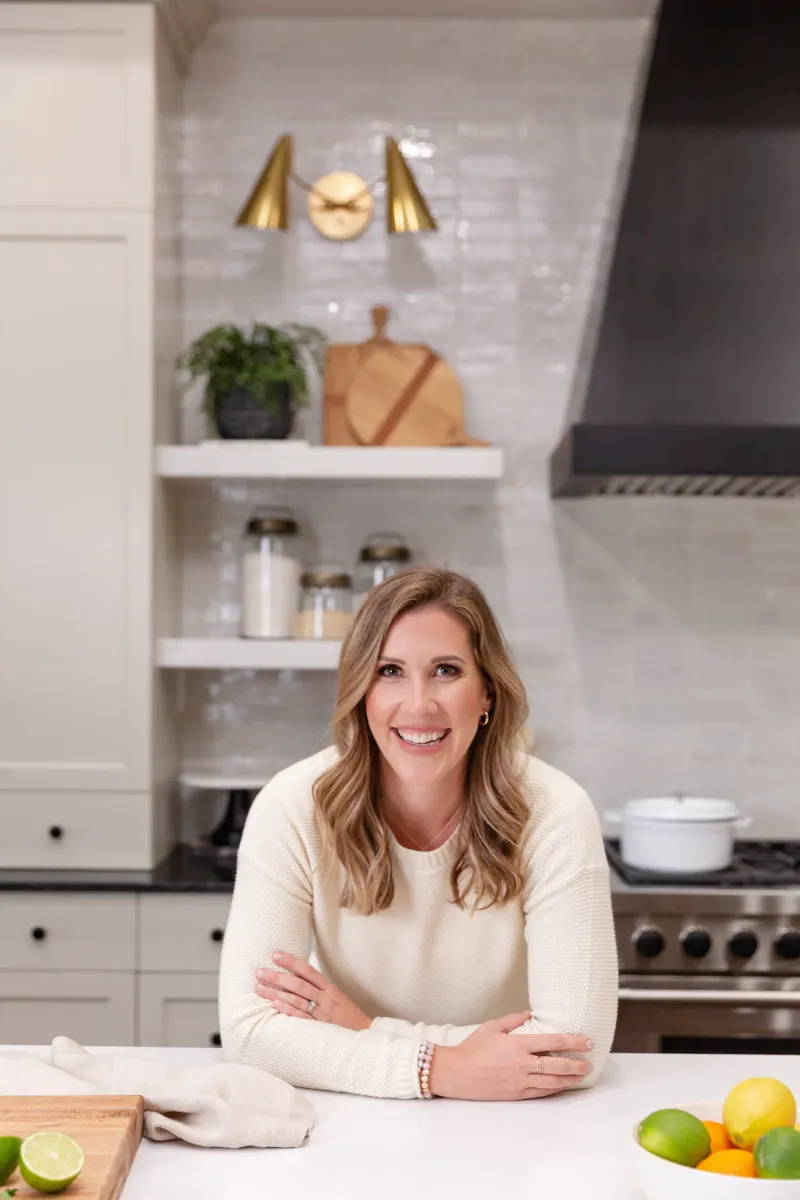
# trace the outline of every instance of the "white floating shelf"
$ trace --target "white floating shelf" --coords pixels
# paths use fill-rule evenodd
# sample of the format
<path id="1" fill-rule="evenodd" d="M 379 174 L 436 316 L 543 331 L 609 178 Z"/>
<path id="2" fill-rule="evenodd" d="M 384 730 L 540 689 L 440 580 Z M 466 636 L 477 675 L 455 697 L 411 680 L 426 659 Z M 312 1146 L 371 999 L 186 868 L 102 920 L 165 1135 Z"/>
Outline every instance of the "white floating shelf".
<path id="1" fill-rule="evenodd" d="M 222 479 L 266 479 L 419 480 L 500 480 L 503 474 L 503 450 L 498 447 L 335 447 L 288 441 L 220 441 L 205 441 L 195 445 L 164 445 L 156 448 L 156 469 L 159 476 L 167 478 Z"/>
<path id="2" fill-rule="evenodd" d="M 332 640 L 294 639 L 250 639 L 230 638 L 163 638 L 158 641 L 157 655 L 158 667 L 179 669 L 335 670 L 338 664 L 341 642 Z"/>

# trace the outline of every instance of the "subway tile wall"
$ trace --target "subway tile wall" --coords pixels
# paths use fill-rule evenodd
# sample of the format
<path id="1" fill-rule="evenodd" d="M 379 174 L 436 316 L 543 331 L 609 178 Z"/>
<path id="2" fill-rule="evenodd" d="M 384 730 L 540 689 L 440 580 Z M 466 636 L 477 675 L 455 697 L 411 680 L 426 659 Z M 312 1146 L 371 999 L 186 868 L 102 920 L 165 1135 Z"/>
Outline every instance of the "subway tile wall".
<path id="1" fill-rule="evenodd" d="M 478 580 L 502 621 L 530 695 L 531 723 L 542 757 L 577 777 L 602 811 L 633 795 L 680 789 L 733 797 L 753 817 L 755 834 L 800 837 L 797 785 L 800 718 L 800 512 L 797 502 L 737 499 L 598 499 L 552 503 L 546 492 L 546 459 L 580 393 L 602 290 L 650 30 L 646 21 L 220 21 L 197 53 L 186 86 L 181 155 L 183 342 L 220 320 L 299 320 L 319 325 L 335 340 L 362 340 L 370 334 L 369 308 L 388 302 L 396 339 L 426 340 L 453 363 L 464 385 L 468 431 L 504 446 L 509 470 L 501 485 L 230 484 L 186 486 L 183 495 L 183 633 L 197 635 L 237 634 L 239 534 L 254 506 L 267 501 L 287 502 L 301 519 L 303 558 L 352 562 L 364 535 L 397 528 L 410 539 L 417 561 L 446 563 Z M 359 241 L 341 245 L 319 239 L 303 217 L 304 193 L 293 190 L 294 226 L 286 236 L 233 228 L 233 220 L 277 135 L 294 133 L 296 170 L 307 179 L 344 167 L 372 180 L 381 172 L 384 136 L 400 138 L 442 228 L 429 239 L 387 238 L 380 217 Z M 192 673 L 185 695 L 182 736 L 186 764 L 271 772 L 327 743 L 334 682 L 327 674 Z M 203 436 L 193 392 L 180 409 L 184 439 Z M 318 440 L 321 418 L 317 401 L 298 432 Z"/>

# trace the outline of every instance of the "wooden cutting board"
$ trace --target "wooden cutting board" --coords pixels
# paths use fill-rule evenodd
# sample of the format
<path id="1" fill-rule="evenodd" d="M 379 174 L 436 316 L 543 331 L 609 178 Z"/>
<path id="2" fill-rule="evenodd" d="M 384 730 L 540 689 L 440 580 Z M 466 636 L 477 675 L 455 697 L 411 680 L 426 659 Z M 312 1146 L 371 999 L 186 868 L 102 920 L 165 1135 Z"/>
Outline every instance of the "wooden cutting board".
<path id="1" fill-rule="evenodd" d="M 383 307 L 372 308 L 374 335 L 364 343 L 335 345 L 328 349 L 325 374 L 325 443 L 331 445 L 370 445 L 425 446 L 480 445 L 487 444 L 469 437 L 463 429 L 463 396 L 459 380 L 450 366 L 426 345 L 398 343 L 387 337 L 385 331 L 390 311 Z"/>
<path id="2" fill-rule="evenodd" d="M 74 1138 L 84 1151 L 85 1163 L 79 1178 L 62 1193 L 66 1200 L 117 1200 L 125 1183 L 142 1136 L 143 1120 L 143 1101 L 141 1096 L 120 1095 L 78 1096 L 0 1096 L 0 1135 L 14 1135 L 22 1137 L 41 1130 L 56 1129 Z M 4 1187 L 17 1189 L 17 1200 L 41 1199 L 40 1194 L 31 1189 L 16 1172 Z"/>

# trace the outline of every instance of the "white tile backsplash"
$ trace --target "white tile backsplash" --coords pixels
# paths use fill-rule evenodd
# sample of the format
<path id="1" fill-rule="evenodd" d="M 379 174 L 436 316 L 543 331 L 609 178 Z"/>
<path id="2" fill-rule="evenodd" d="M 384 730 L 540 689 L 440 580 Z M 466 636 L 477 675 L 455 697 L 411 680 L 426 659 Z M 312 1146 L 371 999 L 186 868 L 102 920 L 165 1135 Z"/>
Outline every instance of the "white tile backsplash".
<path id="1" fill-rule="evenodd" d="M 399 528 L 410 539 L 418 561 L 443 562 L 472 574 L 485 589 L 507 632 L 529 692 L 541 755 L 579 778 L 602 810 L 632 795 L 678 788 L 731 796 L 755 817 L 755 833 L 800 836 L 800 805 L 795 801 L 800 715 L 800 513 L 797 502 L 737 499 L 592 499 L 551 503 L 546 486 L 546 458 L 580 395 L 614 225 L 649 26 L 641 20 L 415 21 L 326 20 L 220 21 L 196 55 L 187 87 L 181 151 L 184 343 L 213 322 L 296 319 L 321 325 L 337 341 L 368 337 L 370 305 L 391 304 L 393 337 L 428 341 L 452 362 L 464 383 L 468 431 L 505 446 L 508 475 L 498 488 L 484 485 L 248 484 L 186 485 L 183 505 L 185 634 L 216 635 L 238 631 L 238 536 L 254 505 L 271 500 L 290 504 L 301 518 L 303 556 L 352 562 L 363 537 L 374 530 Z M 401 138 L 442 229 L 429 239 L 387 237 L 379 198 L 375 223 L 359 241 L 342 246 L 319 239 L 304 218 L 304 194 L 293 189 L 293 228 L 286 236 L 235 229 L 233 221 L 275 138 L 294 133 L 296 170 L 308 179 L 340 167 L 377 177 L 386 134 Z M 231 673 L 191 675 L 182 725 L 186 761 L 273 770 L 325 743 L 335 681 L 328 675 Z M 183 409 L 183 436 L 193 439 L 200 431 L 188 398 Z M 312 437 L 319 428 L 319 410 L 304 418 Z"/>

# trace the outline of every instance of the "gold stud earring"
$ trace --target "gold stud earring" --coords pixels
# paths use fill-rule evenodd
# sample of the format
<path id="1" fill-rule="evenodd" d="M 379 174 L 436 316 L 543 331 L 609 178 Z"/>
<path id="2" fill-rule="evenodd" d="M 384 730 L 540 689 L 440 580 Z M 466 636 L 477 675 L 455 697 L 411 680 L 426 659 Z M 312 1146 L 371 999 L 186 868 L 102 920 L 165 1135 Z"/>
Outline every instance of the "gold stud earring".
<path id="1" fill-rule="evenodd" d="M 479 724 L 484 727 L 488 725 L 490 719 L 490 715 L 489 711 L 484 711 L 480 719 Z"/>

